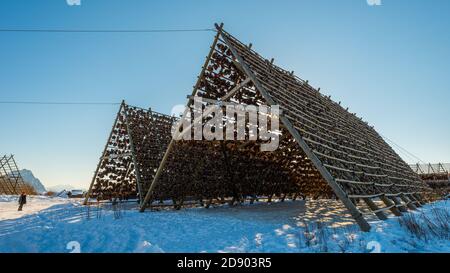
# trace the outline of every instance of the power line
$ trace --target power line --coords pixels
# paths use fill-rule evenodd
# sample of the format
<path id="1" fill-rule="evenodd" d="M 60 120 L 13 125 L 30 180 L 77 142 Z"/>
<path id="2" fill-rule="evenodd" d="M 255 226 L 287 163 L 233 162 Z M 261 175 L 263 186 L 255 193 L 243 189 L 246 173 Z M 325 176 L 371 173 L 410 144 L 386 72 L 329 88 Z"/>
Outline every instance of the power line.
<path id="1" fill-rule="evenodd" d="M 394 145 L 398 152 L 400 154 L 410 162 L 412 163 L 410 164 L 420 162 L 414 157 L 413 157 L 407 153 L 399 147 L 395 145 L 392 143 L 390 144 Z"/>
<path id="2" fill-rule="evenodd" d="M 415 155 L 410 152 L 404 148 L 400 146 L 392 141 L 389 141 L 402 151 L 404 152 L 402 153 L 408 156 L 409 154 L 409 157 L 413 159 L 414 161 L 417 160 L 422 163 L 426 164 L 425 162 Z"/>
<path id="3" fill-rule="evenodd" d="M 215 31 L 217 30 L 209 28 L 199 29 L 19 29 L 11 28 L 13 29 L 5 28 L 0 28 L 0 32 L 24 32 L 47 33 L 158 33 L 191 32 L 204 32 Z"/>
<path id="4" fill-rule="evenodd" d="M 380 134 L 383 138 L 391 143 L 400 149 L 406 155 L 415 160 L 417 160 L 422 163 L 427 164 L 427 163 L 422 160 L 418 157 L 396 143 L 388 138 Z"/>
<path id="5" fill-rule="evenodd" d="M 41 105 L 119 105 L 122 103 L 118 102 L 117 103 L 111 102 L 55 102 L 37 101 L 0 101 L 0 104 L 22 104 Z"/>
<path id="6" fill-rule="evenodd" d="M 424 161 L 417 156 L 413 154 L 404 148 L 403 148 L 400 146 L 394 143 L 397 147 L 401 149 L 406 153 L 410 155 L 410 157 L 417 159 L 418 161 L 423 163 L 426 164 Z"/>

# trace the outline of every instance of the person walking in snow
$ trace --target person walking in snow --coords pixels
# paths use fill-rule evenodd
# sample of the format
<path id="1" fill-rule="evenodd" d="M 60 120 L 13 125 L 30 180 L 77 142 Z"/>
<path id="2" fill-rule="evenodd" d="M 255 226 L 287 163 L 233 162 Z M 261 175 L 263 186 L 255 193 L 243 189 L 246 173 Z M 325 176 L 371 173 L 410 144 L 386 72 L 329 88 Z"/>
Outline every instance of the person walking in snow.
<path id="1" fill-rule="evenodd" d="M 25 192 L 22 192 L 20 196 L 19 197 L 19 201 L 18 199 L 19 205 L 18 211 L 22 211 L 22 208 L 25 203 L 26 205 L 26 196 Z"/>

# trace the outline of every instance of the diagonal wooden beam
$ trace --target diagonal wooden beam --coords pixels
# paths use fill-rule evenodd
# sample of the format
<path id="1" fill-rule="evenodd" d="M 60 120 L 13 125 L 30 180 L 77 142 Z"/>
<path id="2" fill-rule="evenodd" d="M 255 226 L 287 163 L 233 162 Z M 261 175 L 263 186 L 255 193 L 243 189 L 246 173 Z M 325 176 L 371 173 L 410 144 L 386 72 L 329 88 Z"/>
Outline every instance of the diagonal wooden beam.
<path id="1" fill-rule="evenodd" d="M 425 205 L 426 203 L 424 199 L 419 193 L 416 193 L 412 195 L 416 198 L 416 199 L 419 203 L 420 202 L 421 205 Z"/>
<path id="2" fill-rule="evenodd" d="M 397 208 L 402 212 L 407 212 L 407 208 L 406 208 L 405 204 L 401 203 L 402 202 L 398 199 L 399 198 L 394 196 L 390 198 L 394 201 L 394 202 Z"/>
<path id="3" fill-rule="evenodd" d="M 6 155 L 2 158 L 3 162 L 1 168 L 3 171 L 3 181 L 5 181 L 5 185 L 4 183 L 5 189 L 6 189 L 5 194 L 15 194 L 15 190 L 11 180 L 7 173 L 11 172 L 9 170 L 8 172 L 7 165 L 9 166 L 9 161 L 13 156 L 14 155 L 10 155 L 9 157 Z"/>
<path id="4" fill-rule="evenodd" d="M 12 163 L 11 163 L 13 168 L 17 171 L 17 173 L 14 177 L 14 178 L 16 181 L 16 190 L 17 194 L 21 194 L 21 191 L 25 191 L 25 186 L 26 186 L 23 178 L 20 172 L 17 164 L 13 156 L 11 158 Z M 33 192 L 26 191 L 27 194 L 31 194 Z M 19 186 L 18 190 L 17 187 L 17 186 Z"/>
<path id="5" fill-rule="evenodd" d="M 416 210 L 417 208 L 407 196 L 403 194 L 402 194 L 398 197 L 403 200 L 408 208 L 412 210 Z"/>
<path id="6" fill-rule="evenodd" d="M 380 220 L 386 220 L 387 218 L 387 217 L 373 201 L 369 198 L 365 198 L 363 199 L 365 202 L 369 207 L 375 214 Z"/>
<path id="7" fill-rule="evenodd" d="M 126 106 L 124 106 L 125 112 L 124 110 L 124 115 L 127 132 L 129 137 L 131 153 L 135 172 L 137 188 L 139 193 L 139 196 L 140 204 L 142 204 L 143 200 L 142 194 L 143 196 L 140 172 L 139 167 L 136 156 L 136 151 L 133 142 L 132 132 L 130 127 L 127 110 L 128 112 L 128 110 Z"/>
<path id="8" fill-rule="evenodd" d="M 9 159 L 8 161 L 7 159 L 6 165 L 8 166 L 9 174 L 6 172 L 8 179 L 9 180 L 13 190 L 13 194 L 21 194 L 17 191 L 18 179 L 14 176 L 13 169 L 10 163 L 12 161 L 14 161 L 13 155 L 11 155 Z"/>
<path id="9" fill-rule="evenodd" d="M 206 117 L 211 114 L 214 110 L 213 108 L 210 108 L 205 111 L 188 126 L 184 128 L 182 132 L 177 134 L 176 139 L 181 139 L 186 133 L 191 131 L 192 127 L 192 124 L 196 124 L 197 122 L 201 121 Z M 250 78 L 245 79 L 245 80 L 238 84 L 231 90 L 218 101 L 220 102 L 224 102 L 232 96 L 238 91 L 250 82 Z M 189 98 L 193 97 L 195 96 L 189 96 L 191 97 Z M 178 132 L 178 130 L 175 131 Z M 181 126 L 181 121 L 180 124 Z"/>
<path id="10" fill-rule="evenodd" d="M 8 160 L 6 155 L 5 155 L 1 158 L 0 163 L 0 168 L 1 168 L 6 164 L 7 160 Z"/>
<path id="11" fill-rule="evenodd" d="M 419 208 L 420 207 L 422 207 L 422 205 L 419 199 L 417 199 L 417 198 L 414 194 L 410 194 L 412 195 L 409 195 L 409 197 L 411 200 L 412 201 L 413 201 L 415 206 Z"/>
<path id="12" fill-rule="evenodd" d="M 390 207 L 391 212 L 396 216 L 401 216 L 403 215 L 400 211 L 396 206 L 395 203 L 385 196 L 381 196 L 380 199 L 384 202 L 387 207 Z"/>
<path id="13" fill-rule="evenodd" d="M 98 164 L 97 165 L 96 169 L 89 188 L 87 193 L 86 194 L 83 204 L 86 205 L 90 196 L 92 192 L 93 185 L 95 184 L 95 180 L 96 178 L 102 162 L 105 156 L 107 150 L 109 141 L 110 141 L 119 118 L 121 112 L 125 104 L 125 101 L 122 101 L 119 110 L 117 114 L 111 130 L 107 141 L 104 148 Z"/>

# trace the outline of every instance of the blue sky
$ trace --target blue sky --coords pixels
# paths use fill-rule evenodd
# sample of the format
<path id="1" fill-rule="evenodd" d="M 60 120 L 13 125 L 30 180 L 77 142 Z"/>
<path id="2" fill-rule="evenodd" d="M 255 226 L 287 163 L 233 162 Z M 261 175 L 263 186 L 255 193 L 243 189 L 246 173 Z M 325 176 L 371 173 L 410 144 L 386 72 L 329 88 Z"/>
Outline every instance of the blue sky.
<path id="1" fill-rule="evenodd" d="M 450 161 L 450 76 L 450 0 L 382 0 L 382 6 L 369 6 L 365 0 L 255 1 L 159 1 L 81 0 L 81 6 L 68 6 L 65 0 L 1 0 L 0 5 L 0 28 L 153 29 L 194 28 L 211 28 L 215 22 L 224 22 L 226 30 L 246 43 L 252 42 L 255 49 L 268 59 L 274 57 L 277 64 L 308 80 L 313 85 L 366 120 L 382 134 L 427 162 Z M 213 38 L 214 32 L 190 33 L 150 33 L 144 34 L 118 33 L 0 33 L 0 101 L 83 101 L 120 102 L 123 98 L 130 104 L 145 107 L 168 113 L 175 104 L 185 104 L 186 95 L 190 93 Z M 46 185 L 70 184 L 87 189 L 117 111 L 117 106 L 0 105 L 0 153 L 13 153 L 21 168 L 31 169 Z M 399 151 L 400 155 L 408 162 L 415 161 Z"/>

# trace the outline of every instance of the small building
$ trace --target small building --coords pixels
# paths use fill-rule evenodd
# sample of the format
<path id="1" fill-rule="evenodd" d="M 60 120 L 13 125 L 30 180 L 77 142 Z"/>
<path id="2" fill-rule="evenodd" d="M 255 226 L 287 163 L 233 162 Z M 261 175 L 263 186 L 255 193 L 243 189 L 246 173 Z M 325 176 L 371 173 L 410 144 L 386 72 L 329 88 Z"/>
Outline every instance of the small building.
<path id="1" fill-rule="evenodd" d="M 82 198 L 84 195 L 84 191 L 82 190 L 72 190 L 67 193 L 68 198 Z"/>

